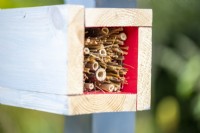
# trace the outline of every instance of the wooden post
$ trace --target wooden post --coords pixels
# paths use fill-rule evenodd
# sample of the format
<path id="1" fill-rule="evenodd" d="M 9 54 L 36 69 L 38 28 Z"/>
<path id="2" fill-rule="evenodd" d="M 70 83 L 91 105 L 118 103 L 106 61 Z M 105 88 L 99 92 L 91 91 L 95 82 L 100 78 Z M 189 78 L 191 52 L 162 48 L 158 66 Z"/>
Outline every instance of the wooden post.
<path id="1" fill-rule="evenodd" d="M 121 113 L 102 113 L 90 115 L 70 116 L 66 116 L 65 119 L 65 133 L 124 133 L 134 133 L 135 117 L 135 113 L 129 112 Z M 136 1 L 134 0 L 123 0 L 125 1 L 119 0 L 111 0 L 113 1 L 102 0 L 97 2 L 94 0 L 65 0 L 66 3 L 73 4 L 82 4 L 87 7 L 97 7 L 135 7 L 136 5 Z"/>

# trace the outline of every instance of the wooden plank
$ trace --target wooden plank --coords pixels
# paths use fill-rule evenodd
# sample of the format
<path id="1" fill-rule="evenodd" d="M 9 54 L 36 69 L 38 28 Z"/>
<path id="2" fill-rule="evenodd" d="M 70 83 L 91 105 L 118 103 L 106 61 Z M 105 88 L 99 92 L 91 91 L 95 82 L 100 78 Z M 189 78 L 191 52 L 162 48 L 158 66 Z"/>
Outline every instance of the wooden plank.
<path id="1" fill-rule="evenodd" d="M 150 28 L 144 27 L 140 27 L 139 30 L 139 35 L 138 54 L 138 73 L 137 98 L 137 110 L 145 110 L 150 109 L 151 95 L 151 72 L 152 46 L 152 29 Z"/>
<path id="2" fill-rule="evenodd" d="M 81 95 L 73 96 L 69 96 L 69 115 L 87 114 L 92 113 L 112 112 L 131 111 L 136 111 L 136 95 L 134 94 L 90 94 L 86 95 Z"/>
<path id="3" fill-rule="evenodd" d="M 84 23 L 84 8 L 74 8 L 74 6 L 69 6 L 68 8 L 69 12 L 67 30 L 68 39 L 67 41 L 69 46 L 68 46 L 67 71 L 68 78 L 67 87 L 67 94 L 82 94 L 83 92 L 83 62 L 84 58 L 83 54 L 84 40 L 84 28 L 85 30 Z"/>
<path id="4" fill-rule="evenodd" d="M 85 21 L 86 28 L 87 27 L 91 27 L 108 26 L 152 26 L 152 10 L 150 9 L 140 9 L 122 8 L 86 8 L 85 13 L 85 17 L 87 18 Z"/>
<path id="5" fill-rule="evenodd" d="M 52 113 L 68 115 L 68 97 L 64 95 L 48 94 L 47 93 L 31 92 L 27 91 L 4 88 L 0 87 L 0 104 L 8 105 L 17 107 L 21 107 L 35 110 L 48 112 Z"/>
<path id="6" fill-rule="evenodd" d="M 79 94 L 83 93 L 83 86 L 82 82 L 83 72 L 83 54 L 82 54 L 84 34 L 84 9 L 82 6 L 62 5 L 57 6 L 52 6 L 27 8 L 0 10 L 0 61 L 0 87 L 21 90 L 59 94 Z"/>
<path id="7" fill-rule="evenodd" d="M 0 87 L 0 104 L 10 105 L 13 106 L 20 107 L 37 110 L 42 111 L 59 114 L 70 115 L 86 114 L 93 113 L 111 112 L 132 111 L 136 111 L 136 95 L 134 94 L 96 94 L 71 96 L 61 95 L 55 94 L 34 92 L 4 88 Z"/>

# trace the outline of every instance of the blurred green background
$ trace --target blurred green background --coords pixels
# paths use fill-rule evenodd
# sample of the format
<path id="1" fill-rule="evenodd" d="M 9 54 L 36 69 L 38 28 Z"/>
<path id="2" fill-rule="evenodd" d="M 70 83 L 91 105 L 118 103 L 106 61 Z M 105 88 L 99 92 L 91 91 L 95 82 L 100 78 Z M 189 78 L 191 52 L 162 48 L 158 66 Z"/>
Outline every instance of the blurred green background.
<path id="1" fill-rule="evenodd" d="M 136 112 L 136 133 L 200 133 L 200 0 L 137 0 L 137 6 L 140 8 L 152 8 L 154 16 L 153 19 L 153 57 L 152 80 L 152 109 L 149 111 Z M 0 105 L 0 133 L 63 133 L 64 121 L 64 116 L 24 109 Z M 60 4 L 64 3 L 63 0 L 0 0 L 0 8 L 26 7 L 48 5 Z"/>

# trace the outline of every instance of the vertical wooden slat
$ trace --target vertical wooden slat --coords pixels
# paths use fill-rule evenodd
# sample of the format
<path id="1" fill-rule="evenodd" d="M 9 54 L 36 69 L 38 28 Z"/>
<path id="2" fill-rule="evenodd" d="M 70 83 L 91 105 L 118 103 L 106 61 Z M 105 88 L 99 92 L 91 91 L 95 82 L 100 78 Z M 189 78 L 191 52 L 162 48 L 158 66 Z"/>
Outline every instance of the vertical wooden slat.
<path id="1" fill-rule="evenodd" d="M 139 30 L 139 34 L 138 55 L 138 82 L 137 86 L 138 90 L 137 95 L 137 110 L 145 110 L 150 109 L 151 93 L 151 62 L 152 56 L 151 58 L 152 52 L 152 43 L 151 39 L 152 35 L 152 31 L 151 27 L 140 27 Z"/>

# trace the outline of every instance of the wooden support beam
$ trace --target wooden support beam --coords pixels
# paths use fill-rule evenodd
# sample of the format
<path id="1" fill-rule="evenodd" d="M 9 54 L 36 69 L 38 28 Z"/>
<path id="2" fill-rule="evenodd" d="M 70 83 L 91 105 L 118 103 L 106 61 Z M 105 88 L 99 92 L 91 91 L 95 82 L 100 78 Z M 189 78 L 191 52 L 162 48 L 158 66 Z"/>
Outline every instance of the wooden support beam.
<path id="1" fill-rule="evenodd" d="M 142 9 L 116 8 L 87 8 L 85 11 L 85 18 L 86 16 L 85 25 L 87 27 L 91 27 L 108 26 L 147 26 L 151 27 L 152 25 L 152 10 L 150 9 Z"/>

